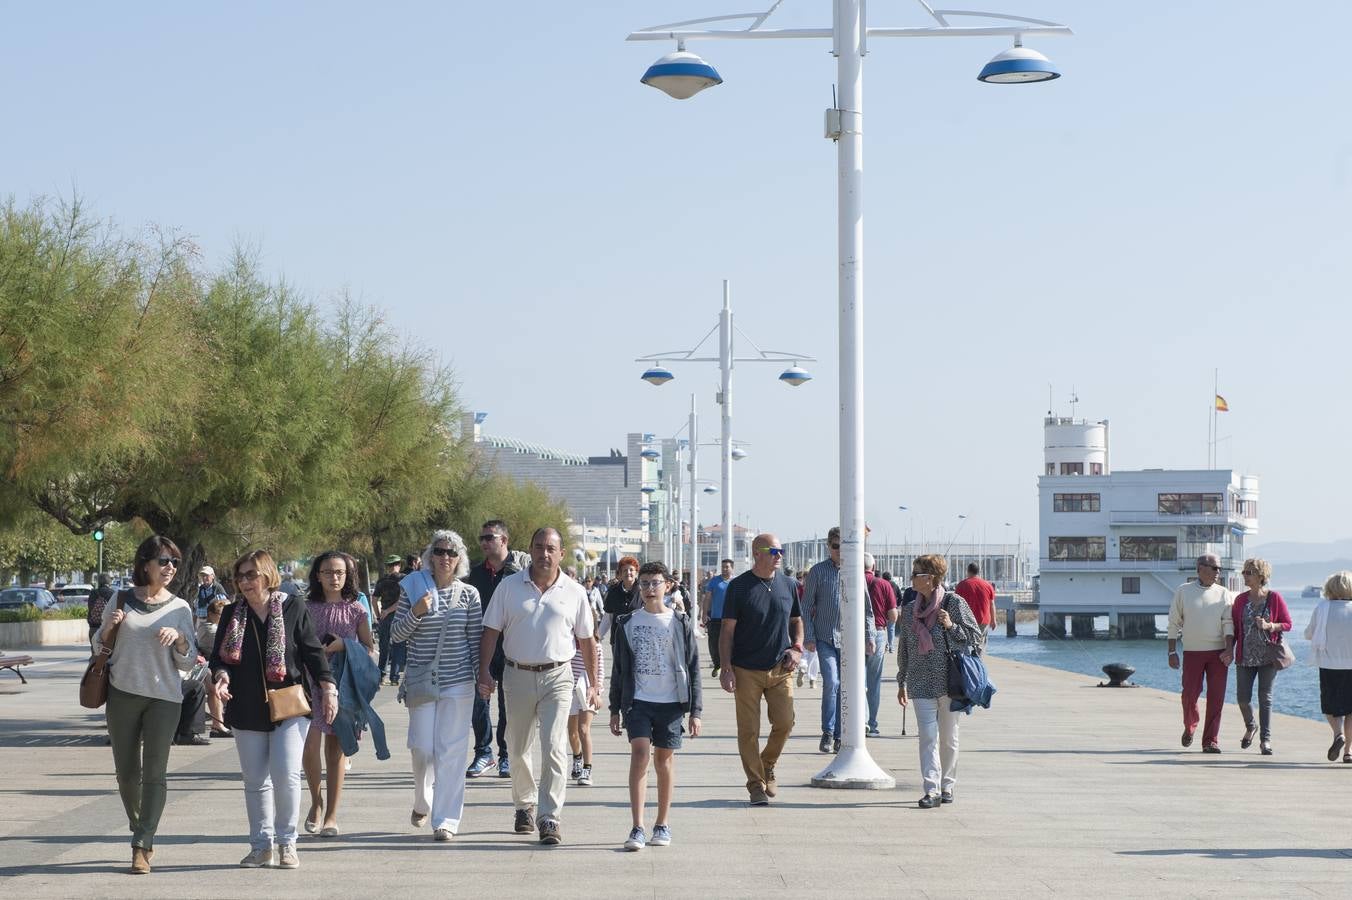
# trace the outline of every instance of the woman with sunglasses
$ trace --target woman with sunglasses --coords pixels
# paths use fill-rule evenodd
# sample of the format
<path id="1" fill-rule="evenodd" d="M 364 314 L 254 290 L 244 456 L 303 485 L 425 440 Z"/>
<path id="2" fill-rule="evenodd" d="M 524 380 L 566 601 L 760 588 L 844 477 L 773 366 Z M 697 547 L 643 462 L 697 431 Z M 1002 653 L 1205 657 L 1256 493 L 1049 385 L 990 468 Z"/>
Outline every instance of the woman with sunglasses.
<path id="1" fill-rule="evenodd" d="M 957 593 L 946 590 L 943 581 L 948 565 L 941 555 L 929 554 L 915 558 L 910 579 L 916 594 L 915 600 L 903 607 L 897 624 L 898 702 L 904 707 L 914 700 L 919 733 L 919 757 L 924 794 L 919 801 L 920 808 L 929 809 L 953 802 L 959 746 L 959 718 L 963 713 L 951 711 L 948 693 L 948 648 L 980 649 L 984 644 L 984 629 L 979 625 L 966 601 Z"/>
<path id="2" fill-rule="evenodd" d="M 319 638 L 327 658 L 345 652 L 347 639 L 357 640 L 370 652 L 374 645 L 367 612 L 360 604 L 354 560 L 344 553 L 332 549 L 321 554 L 313 561 L 310 569 L 306 608 L 314 631 Z M 329 838 L 338 837 L 337 812 L 345 778 L 346 758 L 330 723 L 314 720 L 306 739 L 303 755 L 304 769 L 311 797 L 311 806 L 304 824 L 307 832 Z M 312 709 L 320 708 L 319 684 L 312 687 Z M 327 781 L 328 802 L 326 807 L 321 789 L 321 776 Z"/>
<path id="3" fill-rule="evenodd" d="M 225 709 L 225 721 L 233 731 L 243 776 L 251 852 L 240 861 L 241 868 L 299 868 L 296 844 L 301 795 L 302 750 L 312 721 L 301 714 L 273 722 L 267 692 L 307 683 L 322 686 L 316 720 L 331 724 L 337 712 L 337 688 L 324 651 L 314 633 L 305 603 L 280 591 L 281 577 L 272 555 L 264 550 L 254 550 L 239 558 L 233 565 L 233 582 L 240 595 L 223 613 L 211 659 L 213 687 Z"/>
<path id="4" fill-rule="evenodd" d="M 138 546 L 133 563 L 133 589 L 117 593 L 93 638 L 93 652 L 110 654 L 106 718 L 120 793 L 132 836 L 131 874 L 149 874 L 155 836 L 166 799 L 166 774 L 169 752 L 178 725 L 182 703 L 182 675 L 190 669 L 196 657 L 192 606 L 168 590 L 181 562 L 181 552 L 170 539 L 153 534 Z"/>
<path id="5" fill-rule="evenodd" d="M 411 825 L 421 828 L 430 823 L 435 841 L 450 841 L 460 827 L 464 806 L 466 773 L 482 631 L 483 611 L 478 590 L 460 579 L 469 571 L 466 549 L 462 537 L 450 530 L 436 530 L 422 556 L 422 568 L 401 580 L 400 595 L 391 630 L 391 641 L 406 641 L 408 662 L 399 696 L 410 706 L 407 745 L 412 755 L 414 791 Z M 435 683 L 435 699 L 420 700 L 404 696 L 408 687 L 430 669 Z"/>

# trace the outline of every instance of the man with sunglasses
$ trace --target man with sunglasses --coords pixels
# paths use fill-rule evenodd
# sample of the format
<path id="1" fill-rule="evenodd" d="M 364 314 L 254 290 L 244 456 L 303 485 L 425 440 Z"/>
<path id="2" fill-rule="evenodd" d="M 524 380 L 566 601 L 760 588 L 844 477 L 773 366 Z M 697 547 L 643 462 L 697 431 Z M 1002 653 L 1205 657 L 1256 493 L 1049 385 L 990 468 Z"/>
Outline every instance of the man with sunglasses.
<path id="1" fill-rule="evenodd" d="M 478 590 L 485 615 L 496 589 L 503 578 L 521 571 L 509 549 L 509 529 L 503 520 L 493 519 L 484 522 L 479 530 L 478 543 L 483 555 L 482 561 L 473 567 L 464 580 Z M 476 696 L 473 710 L 474 758 L 466 773 L 468 778 L 478 778 L 493 768 L 493 729 L 490 700 Z M 496 683 L 498 719 L 496 738 L 498 753 L 497 771 L 500 778 L 510 778 L 510 765 L 506 737 L 507 719 L 504 693 L 501 689 L 504 660 L 500 638 L 490 663 L 490 671 Z"/>
<path id="2" fill-rule="evenodd" d="M 1197 580 L 1184 583 L 1176 590 L 1170 608 L 1168 624 L 1168 663 L 1171 668 L 1180 669 L 1177 641 L 1181 635 L 1184 647 L 1182 657 L 1182 700 L 1184 728 L 1180 744 L 1185 748 L 1191 745 L 1199 719 L 1197 703 L 1204 679 L 1206 684 L 1206 714 L 1203 726 L 1203 752 L 1220 754 L 1219 729 L 1224 705 L 1228 668 L 1233 658 L 1234 629 L 1231 611 L 1234 595 L 1217 580 L 1221 570 L 1219 556 L 1208 553 L 1197 558 Z"/>
<path id="3" fill-rule="evenodd" d="M 753 538 L 753 568 L 733 579 L 727 587 L 720 632 L 721 688 L 734 695 L 739 753 L 747 779 L 750 806 L 765 806 L 776 793 L 775 766 L 794 724 L 793 676 L 802 653 L 803 622 L 795 583 L 780 571 L 784 550 L 776 535 L 765 533 Z M 759 745 L 763 699 L 766 705 L 771 730 L 763 751 Z"/>

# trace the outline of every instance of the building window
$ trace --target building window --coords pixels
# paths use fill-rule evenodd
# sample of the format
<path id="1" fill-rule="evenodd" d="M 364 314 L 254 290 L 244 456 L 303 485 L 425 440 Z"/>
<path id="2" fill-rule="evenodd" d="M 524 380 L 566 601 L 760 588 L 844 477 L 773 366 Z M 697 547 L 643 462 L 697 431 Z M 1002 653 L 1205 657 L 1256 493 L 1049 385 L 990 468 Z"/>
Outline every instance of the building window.
<path id="1" fill-rule="evenodd" d="M 1093 462 L 1090 465 L 1090 475 L 1100 476 L 1103 475 L 1103 463 Z"/>
<path id="2" fill-rule="evenodd" d="M 1185 527 L 1185 540 L 1191 543 L 1219 543 L 1225 540 L 1227 527 L 1222 525 L 1190 525 Z"/>
<path id="3" fill-rule="evenodd" d="M 1084 470 L 1083 463 L 1077 462 L 1073 463 L 1063 462 L 1060 465 L 1060 473 L 1062 476 L 1075 475 L 1084 475 Z"/>
<path id="4" fill-rule="evenodd" d="M 1251 500 L 1234 499 L 1234 508 L 1237 515 L 1242 518 L 1251 519 L 1258 519 L 1258 505 L 1257 501 Z"/>
<path id="5" fill-rule="evenodd" d="M 1102 561 L 1106 560 L 1106 538 L 1099 536 L 1087 536 L 1083 537 L 1049 537 L 1049 560 L 1069 560 Z"/>
<path id="6" fill-rule="evenodd" d="M 1158 513 L 1162 515 L 1194 515 L 1198 514 L 1215 515 L 1222 514 L 1224 510 L 1223 495 L 1219 493 L 1161 493 L 1157 495 L 1158 501 Z"/>
<path id="7" fill-rule="evenodd" d="M 1121 594 L 1140 594 L 1140 576 L 1124 576 L 1121 580 Z"/>
<path id="8" fill-rule="evenodd" d="M 1126 561 L 1172 561 L 1177 559 L 1177 539 L 1173 537 L 1149 536 L 1122 536 L 1119 545 L 1119 559 Z"/>
<path id="9" fill-rule="evenodd" d="M 1055 463 L 1050 463 L 1046 463 L 1046 475 L 1051 476 L 1055 476 Z"/>
<path id="10" fill-rule="evenodd" d="M 1055 493 L 1053 500 L 1053 512 L 1100 512 L 1100 495 L 1096 493 Z"/>

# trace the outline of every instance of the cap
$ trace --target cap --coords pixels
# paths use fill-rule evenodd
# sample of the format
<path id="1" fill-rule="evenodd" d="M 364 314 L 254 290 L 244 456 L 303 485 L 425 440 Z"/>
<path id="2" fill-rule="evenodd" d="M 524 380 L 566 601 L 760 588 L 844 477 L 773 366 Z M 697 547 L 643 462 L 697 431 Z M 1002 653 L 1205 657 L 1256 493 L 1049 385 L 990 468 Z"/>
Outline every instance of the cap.
<path id="1" fill-rule="evenodd" d="M 203 565 L 199 571 L 199 575 L 201 574 L 205 574 L 214 576 L 216 574 L 214 568 L 209 565 Z"/>
<path id="2" fill-rule="evenodd" d="M 402 558 L 398 554 L 393 554 L 387 556 L 384 560 L 384 565 L 388 566 L 398 564 L 402 562 Z"/>

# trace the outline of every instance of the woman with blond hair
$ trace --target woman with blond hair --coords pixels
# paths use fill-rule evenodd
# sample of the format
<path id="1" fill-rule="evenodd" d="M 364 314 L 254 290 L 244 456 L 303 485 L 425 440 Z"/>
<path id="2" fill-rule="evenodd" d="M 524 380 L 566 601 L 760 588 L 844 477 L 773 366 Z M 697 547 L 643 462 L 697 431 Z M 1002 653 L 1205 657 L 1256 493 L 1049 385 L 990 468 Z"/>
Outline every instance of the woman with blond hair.
<path id="1" fill-rule="evenodd" d="M 915 559 L 910 580 L 917 595 L 915 601 L 902 607 L 897 629 L 898 701 L 904 708 L 913 699 L 919 731 L 919 756 L 924 793 L 918 805 L 928 810 L 953 801 L 959 745 L 959 713 L 951 710 L 948 692 L 948 649 L 959 647 L 979 650 L 984 645 L 984 629 L 978 625 L 970 607 L 961 596 L 943 587 L 948 565 L 942 556 L 928 553 Z"/>
<path id="2" fill-rule="evenodd" d="M 337 712 L 337 687 L 324 651 L 315 635 L 303 600 L 280 592 L 281 577 L 272 555 L 264 550 L 254 550 L 240 557 L 233 565 L 233 583 L 241 595 L 223 612 L 211 658 L 214 692 L 224 705 L 226 723 L 233 731 L 243 776 L 251 852 L 240 861 L 241 868 L 299 868 L 296 844 L 301 798 L 302 752 L 311 721 L 304 713 L 274 720 L 268 693 L 302 685 L 309 696 L 307 683 L 320 685 L 320 709 L 313 711 L 324 723 L 331 723 Z"/>
<path id="3" fill-rule="evenodd" d="M 1268 587 L 1272 570 L 1269 563 L 1261 559 L 1252 558 L 1244 561 L 1241 574 L 1248 589 L 1235 598 L 1231 611 L 1235 637 L 1236 687 L 1237 702 L 1247 728 L 1241 742 L 1241 749 L 1247 749 L 1258 733 L 1262 755 L 1272 755 L 1270 722 L 1274 679 L 1277 671 L 1276 658 L 1283 651 L 1281 634 L 1292 629 L 1291 615 L 1281 595 Z M 1255 725 L 1251 702 L 1255 678 L 1258 682 L 1259 702 L 1259 720 Z"/>
<path id="4" fill-rule="evenodd" d="M 1352 571 L 1341 571 L 1330 577 L 1324 585 L 1324 597 L 1316 607 L 1304 635 L 1311 641 L 1312 663 L 1319 668 L 1321 710 L 1333 731 L 1334 739 L 1327 752 L 1327 759 L 1334 763 L 1345 746 L 1348 729 L 1352 727 L 1352 602 Z M 1342 763 L 1352 763 L 1352 752 L 1343 752 Z"/>
<path id="5" fill-rule="evenodd" d="M 410 821 L 415 828 L 431 825 L 434 841 L 449 842 L 459 830 L 464 810 L 465 786 L 482 630 L 483 612 L 478 589 L 460 580 L 468 571 L 467 551 L 461 535 L 449 530 L 435 530 L 423 555 L 423 567 L 402 579 L 398 603 L 391 628 L 391 640 L 408 642 L 408 664 L 399 692 L 409 711 L 408 747 L 412 754 L 414 798 Z"/>

